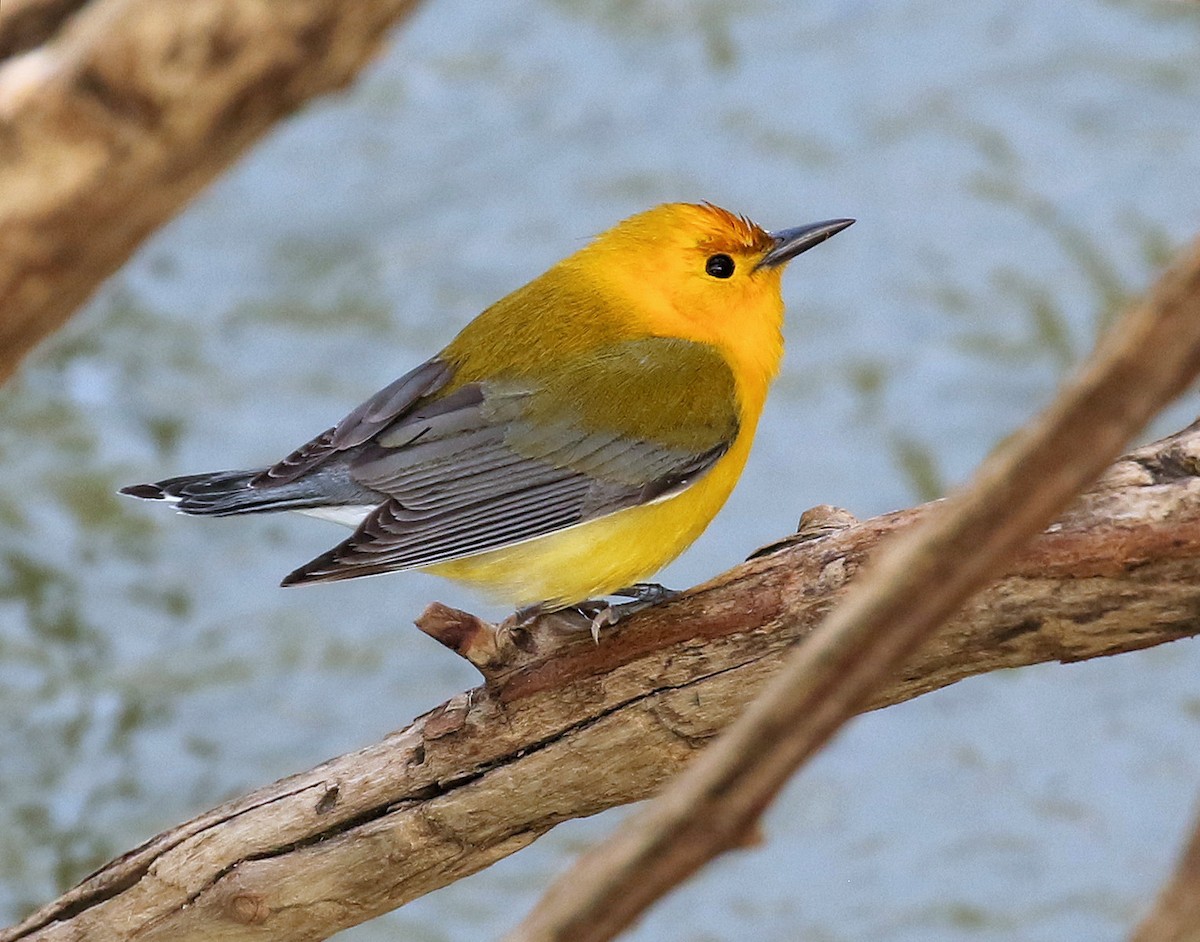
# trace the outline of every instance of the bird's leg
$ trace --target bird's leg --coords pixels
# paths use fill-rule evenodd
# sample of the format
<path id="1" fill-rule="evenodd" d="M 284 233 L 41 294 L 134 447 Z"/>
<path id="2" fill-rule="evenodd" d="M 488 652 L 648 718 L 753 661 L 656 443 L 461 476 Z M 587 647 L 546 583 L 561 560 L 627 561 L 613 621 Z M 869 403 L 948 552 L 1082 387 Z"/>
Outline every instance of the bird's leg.
<path id="1" fill-rule="evenodd" d="M 526 628 L 548 611 L 544 603 L 539 602 L 518 608 L 513 615 L 504 620 L 504 625 L 508 628 Z"/>
<path id="2" fill-rule="evenodd" d="M 657 583 L 637 583 L 630 586 L 615 590 L 611 594 L 615 596 L 635 600 L 630 604 L 643 603 L 647 606 L 655 605 L 678 598 L 682 593 L 678 590 L 674 590 Z"/>
<path id="3" fill-rule="evenodd" d="M 630 586 L 615 590 L 610 594 L 618 597 L 632 599 L 628 602 L 616 604 L 607 603 L 602 600 L 589 600 L 578 604 L 574 607 L 590 620 L 590 630 L 595 643 L 599 643 L 600 630 L 604 627 L 615 625 L 621 619 L 656 605 L 679 597 L 681 593 L 658 584 L 646 583 L 638 583 Z"/>

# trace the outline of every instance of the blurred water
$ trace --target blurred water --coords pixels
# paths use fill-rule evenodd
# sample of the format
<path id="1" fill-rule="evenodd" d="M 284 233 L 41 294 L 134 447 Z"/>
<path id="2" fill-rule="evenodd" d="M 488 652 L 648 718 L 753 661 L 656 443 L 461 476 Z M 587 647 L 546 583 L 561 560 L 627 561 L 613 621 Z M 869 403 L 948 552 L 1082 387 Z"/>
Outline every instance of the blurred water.
<path id="1" fill-rule="evenodd" d="M 674 0 L 518 0 L 498 6 L 431 0 L 357 87 L 291 120 L 164 231 L 0 393 L 0 777 L 0 922 L 10 922 L 115 853 L 222 799 L 375 739 L 475 680 L 408 623 L 430 598 L 479 607 L 462 589 L 418 575 L 281 591 L 277 579 L 344 534 L 305 519 L 189 520 L 113 496 L 120 483 L 275 459 L 448 340 L 477 311 L 621 217 L 663 199 L 710 199 L 776 228 L 841 214 L 860 225 L 796 263 L 787 276 L 789 353 L 743 484 L 705 538 L 665 575 L 674 585 L 699 581 L 790 529 L 804 507 L 829 501 L 866 516 L 935 495 L 964 478 L 991 446 L 1039 407 L 1127 296 L 1138 292 L 1200 221 L 1200 7 L 1171 2 L 754 2 L 742 5 Z M 1118 940 L 1168 870 L 1200 784 L 1200 646 L 1188 642 L 1112 661 L 988 676 L 858 721 L 788 789 L 768 820 L 769 846 L 725 860 L 653 913 L 632 937 L 643 940 Z M 566 826 L 491 870 L 343 936 L 354 941 L 487 939 L 514 923 L 580 848 L 612 828 L 620 812 Z M 1194 395 L 1159 421 L 1158 432 L 1180 426 L 1198 411 Z"/>

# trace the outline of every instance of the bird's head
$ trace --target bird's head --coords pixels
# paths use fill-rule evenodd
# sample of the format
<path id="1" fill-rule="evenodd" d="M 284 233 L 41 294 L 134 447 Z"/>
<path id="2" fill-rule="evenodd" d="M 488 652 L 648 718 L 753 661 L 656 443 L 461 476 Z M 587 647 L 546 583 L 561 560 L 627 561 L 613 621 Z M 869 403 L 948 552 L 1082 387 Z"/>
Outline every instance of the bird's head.
<path id="1" fill-rule="evenodd" d="M 749 220 L 711 204 L 670 203 L 655 207 L 625 220 L 604 233 L 570 261 L 626 298 L 626 307 L 649 333 L 679 336 L 713 344 L 767 382 L 776 372 L 782 349 L 782 270 L 791 259 L 851 225 L 853 219 L 835 219 L 770 233 Z"/>

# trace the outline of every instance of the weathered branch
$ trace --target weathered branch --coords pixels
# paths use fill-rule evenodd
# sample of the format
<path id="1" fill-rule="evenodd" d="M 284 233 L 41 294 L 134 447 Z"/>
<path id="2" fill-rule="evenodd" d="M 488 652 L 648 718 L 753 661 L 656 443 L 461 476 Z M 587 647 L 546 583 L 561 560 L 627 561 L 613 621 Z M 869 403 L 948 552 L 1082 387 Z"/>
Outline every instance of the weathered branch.
<path id="1" fill-rule="evenodd" d="M 35 48 L 49 41 L 71 15 L 84 6 L 87 0 L 5 0 L 0 7 L 0 61 Z"/>
<path id="2" fill-rule="evenodd" d="M 59 326 L 134 249 L 268 129 L 312 97 L 344 87 L 378 50 L 387 30 L 415 7 L 417 0 L 190 0 L 181 3 L 158 0 L 4 0 L 0 27 L 0 73 L 0 382 L 7 378 L 25 353 L 41 338 Z"/>
<path id="3" fill-rule="evenodd" d="M 929 505 L 857 523 L 822 512 L 808 514 L 803 532 L 676 601 L 623 622 L 594 645 L 588 633 L 540 622 L 531 632 L 501 631 L 453 610 L 437 609 L 424 620 L 428 631 L 472 655 L 488 681 L 446 703 L 383 742 L 276 783 L 162 834 L 117 860 L 18 926 L 0 933 L 0 940 L 319 940 L 489 865 L 531 842 L 559 822 L 644 798 L 736 716 L 778 666 L 784 653 L 820 621 L 881 539 L 927 516 Z M 1200 633 L 1200 426 L 1130 455 L 1021 555 L 1006 577 L 973 600 L 875 697 L 873 708 L 899 702 L 976 673 L 1052 660 L 1072 661 L 1133 650 Z"/>
<path id="4" fill-rule="evenodd" d="M 1171 880 L 1163 889 L 1153 909 L 1141 923 L 1131 938 L 1131 942 L 1200 942 L 1200 816 L 1198 816 L 1194 830 Z"/>
<path id="5" fill-rule="evenodd" d="M 983 463 L 970 482 L 933 511 L 925 524 L 887 544 L 870 570 L 723 737 L 649 805 L 562 875 L 507 940 L 522 942 L 607 942 L 656 900 L 719 854 L 737 846 L 786 782 L 957 609 L 1001 572 L 1017 551 L 1084 489 L 1161 408 L 1185 389 L 1200 373 L 1200 243 L 1198 239 L 1103 339 L 1098 349 L 1044 412 L 1017 432 Z"/>

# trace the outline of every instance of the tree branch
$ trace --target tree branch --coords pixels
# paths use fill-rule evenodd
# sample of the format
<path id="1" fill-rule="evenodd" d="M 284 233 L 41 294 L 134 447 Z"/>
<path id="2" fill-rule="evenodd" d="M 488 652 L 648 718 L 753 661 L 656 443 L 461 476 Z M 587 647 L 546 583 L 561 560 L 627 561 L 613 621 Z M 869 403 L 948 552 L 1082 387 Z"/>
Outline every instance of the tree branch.
<path id="1" fill-rule="evenodd" d="M 50 40 L 68 17 L 84 6 L 87 0 L 6 0 L 0 10 L 0 60 L 6 59 L 34 48 Z"/>
<path id="2" fill-rule="evenodd" d="M 434 607 L 421 621 L 428 632 L 473 659 L 486 684 L 454 698 L 382 742 L 276 783 L 165 832 L 114 861 L 56 901 L 0 935 L 0 940 L 296 940 L 320 940 L 487 866 L 531 842 L 559 822 L 647 797 L 741 711 L 783 660 L 836 603 L 882 538 L 910 528 L 932 512 L 929 504 L 862 522 L 824 508 L 808 513 L 801 532 L 671 603 L 624 621 L 594 645 L 587 632 L 544 620 L 528 631 L 499 630 L 464 613 Z M 1071 661 L 1133 650 L 1200 633 L 1200 425 L 1129 455 L 1018 557 L 1004 578 L 976 598 L 875 695 L 871 708 L 899 702 L 981 672 L 1053 660 Z"/>
<path id="3" fill-rule="evenodd" d="M 413 10 L 418 0 L 193 0 L 169 4 L 158 0 L 5 0 L 0 25 L 0 66 L 0 383 L 36 342 L 62 324 L 153 230 L 174 216 L 185 203 L 275 123 L 315 96 L 344 87 L 379 49 L 387 29 Z"/>

